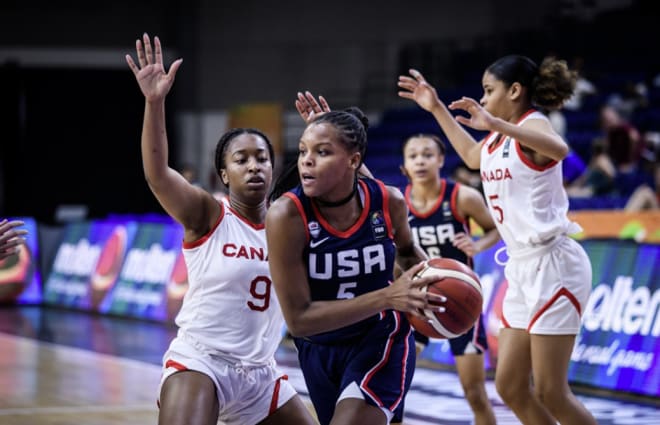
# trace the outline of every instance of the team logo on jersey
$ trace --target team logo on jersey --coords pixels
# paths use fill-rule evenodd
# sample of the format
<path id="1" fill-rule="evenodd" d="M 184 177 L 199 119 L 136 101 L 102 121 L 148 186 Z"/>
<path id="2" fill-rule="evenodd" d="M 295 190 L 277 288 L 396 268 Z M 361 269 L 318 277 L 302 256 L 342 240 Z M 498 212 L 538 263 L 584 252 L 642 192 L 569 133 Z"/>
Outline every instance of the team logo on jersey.
<path id="1" fill-rule="evenodd" d="M 505 140 L 502 153 L 502 157 L 504 158 L 508 158 L 509 156 L 510 147 L 511 139 L 510 137 L 507 137 Z"/>
<path id="2" fill-rule="evenodd" d="M 449 201 L 443 201 L 441 206 L 443 217 L 446 219 L 451 217 L 452 215 L 452 213 L 450 203 Z"/>
<path id="3" fill-rule="evenodd" d="M 371 223 L 373 235 L 375 240 L 380 240 L 387 236 L 387 231 L 384 217 L 382 211 L 374 211 L 371 216 Z"/>
<path id="4" fill-rule="evenodd" d="M 308 223 L 308 229 L 312 238 L 317 238 L 320 233 L 321 228 L 320 227 L 319 223 L 315 221 L 312 221 Z"/>

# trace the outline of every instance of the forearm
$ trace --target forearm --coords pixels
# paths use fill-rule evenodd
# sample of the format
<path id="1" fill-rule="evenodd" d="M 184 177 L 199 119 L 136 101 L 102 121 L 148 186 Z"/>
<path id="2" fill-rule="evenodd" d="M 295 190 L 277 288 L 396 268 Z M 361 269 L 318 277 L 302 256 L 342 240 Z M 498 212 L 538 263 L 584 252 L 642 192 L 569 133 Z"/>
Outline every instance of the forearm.
<path id="1" fill-rule="evenodd" d="M 165 106 L 163 101 L 153 102 L 145 102 L 145 106 L 144 119 L 141 140 L 141 146 L 144 172 L 147 180 L 150 185 L 157 185 L 167 172 L 168 166 L 168 145 L 165 121 Z"/>
<path id="2" fill-rule="evenodd" d="M 482 237 L 475 241 L 475 249 L 477 254 L 486 250 L 496 244 L 500 239 L 499 233 L 495 227 L 492 230 L 486 231 Z"/>
<path id="3" fill-rule="evenodd" d="M 400 269 L 400 273 L 419 263 L 428 259 L 428 257 L 424 251 L 417 244 L 413 244 L 407 251 L 403 253 L 397 253 L 396 262 L 397 265 Z"/>
<path id="4" fill-rule="evenodd" d="M 549 132 L 528 128 L 508 122 L 499 118 L 493 120 L 492 131 L 508 136 L 514 139 L 522 145 L 540 154 L 559 162 L 569 154 L 569 146 L 556 134 Z"/>
<path id="5" fill-rule="evenodd" d="M 457 153 L 468 167 L 472 169 L 478 169 L 480 166 L 480 144 L 457 122 L 444 104 L 440 102 L 432 113 L 434 117 L 440 126 Z"/>
<path id="6" fill-rule="evenodd" d="M 287 319 L 287 326 L 290 333 L 297 337 L 301 337 L 313 335 L 338 329 L 361 321 L 391 307 L 387 303 L 387 298 L 382 289 L 364 294 L 351 299 L 347 299 L 328 301 L 315 301 L 310 303 L 305 310 L 294 316 Z"/>

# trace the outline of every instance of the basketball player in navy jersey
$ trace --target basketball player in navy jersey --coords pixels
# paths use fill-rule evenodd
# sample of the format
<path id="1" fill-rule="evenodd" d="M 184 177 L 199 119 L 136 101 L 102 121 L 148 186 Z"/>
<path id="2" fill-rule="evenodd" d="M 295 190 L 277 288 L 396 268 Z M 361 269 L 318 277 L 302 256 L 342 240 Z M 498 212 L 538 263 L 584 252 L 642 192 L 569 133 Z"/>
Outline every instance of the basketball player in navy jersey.
<path id="1" fill-rule="evenodd" d="M 370 178 L 357 177 L 366 148 L 366 118 L 356 107 L 345 111 L 331 111 L 312 117 L 300 140 L 297 165 L 281 175 L 273 190 L 274 201 L 268 211 L 266 222 L 270 269 L 287 325 L 297 347 L 300 364 L 320 424 L 387 424 L 400 409 L 414 372 L 416 353 L 411 327 L 403 312 L 419 315 L 417 309 L 431 308 L 444 312 L 444 307 L 432 305 L 444 302 L 444 297 L 422 292 L 418 289 L 432 282 L 434 277 L 413 280 L 414 274 L 421 270 L 426 255 L 415 245 L 407 220 L 407 209 L 402 195 L 397 189 Z M 405 272 L 393 282 L 394 259 Z M 291 191 L 290 176 L 301 182 Z"/>
<path id="2" fill-rule="evenodd" d="M 427 134 L 419 134 L 408 138 L 403 147 L 404 164 L 401 168 L 410 182 L 405 191 L 405 198 L 409 212 L 408 217 L 415 241 L 422 247 L 431 258 L 437 257 L 452 258 L 473 267 L 473 256 L 490 247 L 500 239 L 495 225 L 482 196 L 477 190 L 440 177 L 440 172 L 445 160 L 445 145 L 438 136 Z M 485 374 L 483 354 L 487 348 L 487 342 L 482 315 L 478 321 L 469 331 L 460 336 L 449 340 L 451 351 L 455 358 L 456 369 L 467 400 L 475 416 L 475 425 L 491 425 L 497 423 L 485 389 Z M 475 242 L 470 235 L 469 219 L 472 218 L 484 231 L 484 235 Z M 418 344 L 418 351 L 428 344 L 429 338 L 415 331 L 415 338 Z"/>
<path id="3" fill-rule="evenodd" d="M 539 65 L 525 56 L 510 55 L 498 59 L 485 70 L 482 77 L 483 96 L 479 101 L 465 96 L 447 106 L 439 99 L 436 91 L 417 70 L 410 70 L 410 75 L 399 77 L 400 96 L 412 100 L 433 115 L 456 151 L 469 168 L 480 169 L 487 204 L 506 247 L 509 258 L 504 271 L 509 285 L 503 301 L 502 328 L 498 334 L 499 348 L 495 382 L 500 395 L 523 424 L 544 425 L 567 424 L 596 425 L 594 417 L 573 394 L 568 384 L 568 371 L 571 353 L 581 324 L 581 315 L 591 292 L 592 274 L 590 261 L 582 246 L 568 236 L 581 228 L 567 217 L 568 198 L 563 187 L 561 162 L 569 152 L 569 146 L 553 129 L 547 117 L 536 109 L 556 110 L 571 96 L 575 86 L 576 74 L 568 69 L 564 61 L 549 57 Z M 478 143 L 460 124 L 491 133 Z M 468 115 L 453 116 L 449 110 L 464 110 Z"/>
<path id="4" fill-rule="evenodd" d="M 163 357 L 163 370 L 159 391 L 159 424 L 211 425 L 219 421 L 228 425 L 314 424 L 314 419 L 283 373 L 278 370 L 274 356 L 280 342 L 283 319 L 277 298 L 273 292 L 267 259 L 265 221 L 268 191 L 272 180 L 273 148 L 267 137 L 257 129 L 233 129 L 224 134 L 217 143 L 215 157 L 216 172 L 230 192 L 226 200 L 218 201 L 210 193 L 188 181 L 168 164 L 168 145 L 165 121 L 165 100 L 182 60 L 175 61 L 165 72 L 160 41 L 155 37 L 153 50 L 149 36 L 136 40 L 137 63 L 127 54 L 126 59 L 146 100 L 141 144 L 143 167 L 148 185 L 164 210 L 184 227 L 183 253 L 189 278 L 189 288 L 176 319 L 178 334 Z"/>

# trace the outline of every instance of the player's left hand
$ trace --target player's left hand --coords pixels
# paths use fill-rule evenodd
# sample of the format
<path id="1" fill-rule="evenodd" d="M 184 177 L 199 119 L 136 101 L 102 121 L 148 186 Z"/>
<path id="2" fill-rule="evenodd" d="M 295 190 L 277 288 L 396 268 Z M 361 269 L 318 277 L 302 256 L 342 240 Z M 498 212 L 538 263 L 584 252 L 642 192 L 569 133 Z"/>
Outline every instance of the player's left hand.
<path id="1" fill-rule="evenodd" d="M 467 256 L 472 257 L 477 253 L 476 245 L 474 241 L 470 236 L 463 232 L 458 232 L 454 237 L 452 244 L 457 248 L 464 252 Z"/>
<path id="2" fill-rule="evenodd" d="M 296 108 L 300 115 L 307 124 L 313 120 L 319 114 L 331 111 L 328 103 L 323 96 L 318 96 L 318 101 L 311 92 L 305 90 L 305 93 L 298 92 L 295 104 Z"/>
<path id="3" fill-rule="evenodd" d="M 467 112 L 471 115 L 467 117 L 459 115 L 456 116 L 456 121 L 462 124 L 478 130 L 490 131 L 494 120 L 494 117 L 487 111 L 474 99 L 467 97 L 463 97 L 459 100 L 454 101 L 447 107 L 451 110 L 455 110 L 459 109 Z"/>

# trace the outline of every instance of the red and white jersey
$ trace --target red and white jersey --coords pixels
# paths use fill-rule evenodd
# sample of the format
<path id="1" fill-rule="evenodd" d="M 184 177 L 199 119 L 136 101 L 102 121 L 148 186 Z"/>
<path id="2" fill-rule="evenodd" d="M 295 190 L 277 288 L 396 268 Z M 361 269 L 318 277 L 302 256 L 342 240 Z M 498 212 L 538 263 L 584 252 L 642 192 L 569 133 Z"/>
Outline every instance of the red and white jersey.
<path id="1" fill-rule="evenodd" d="M 200 343 L 213 354 L 242 365 L 258 365 L 271 364 L 282 337 L 284 321 L 272 283 L 268 265 L 267 248 L 264 224 L 255 224 L 238 215 L 226 202 L 221 202 L 222 212 L 214 228 L 198 241 L 183 244 L 183 252 L 188 272 L 189 288 L 184 298 L 182 307 L 175 321 L 180 328 L 179 335 Z"/>
<path id="2" fill-rule="evenodd" d="M 558 235 L 575 233 L 581 229 L 567 218 L 568 198 L 563 186 L 562 170 L 560 162 L 554 161 L 543 167 L 535 165 L 523 152 L 520 145 L 516 140 L 498 133 L 491 133 L 486 138 L 482 147 L 480 168 L 484 194 L 496 225 L 510 255 L 515 255 L 517 251 L 525 250 L 543 244 Z M 546 116 L 536 110 L 529 110 L 516 125 L 522 125 L 525 121 L 537 119 L 547 120 Z"/>

